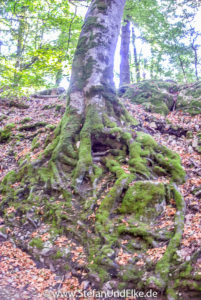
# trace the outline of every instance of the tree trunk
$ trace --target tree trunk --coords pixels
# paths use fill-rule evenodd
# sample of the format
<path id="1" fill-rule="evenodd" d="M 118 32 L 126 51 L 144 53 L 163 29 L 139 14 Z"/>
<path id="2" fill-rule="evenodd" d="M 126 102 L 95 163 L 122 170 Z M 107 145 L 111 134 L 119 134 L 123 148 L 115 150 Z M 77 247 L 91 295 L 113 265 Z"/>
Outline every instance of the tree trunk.
<path id="1" fill-rule="evenodd" d="M 136 81 L 139 82 L 140 80 L 140 68 L 139 61 L 137 55 L 136 40 L 135 32 L 133 26 L 132 28 L 132 41 L 134 53 L 135 70 L 136 72 Z"/>
<path id="2" fill-rule="evenodd" d="M 87 14 L 80 36 L 74 58 L 68 96 L 68 104 L 67 109 L 62 121 L 62 126 L 61 133 L 58 145 L 55 150 L 53 156 L 54 160 L 59 160 L 65 163 L 74 165 L 77 158 L 77 153 L 74 147 L 75 137 L 81 129 L 80 136 L 79 157 L 74 176 L 77 187 L 82 182 L 87 172 L 91 179 L 93 176 L 91 151 L 93 150 L 94 138 L 101 134 L 105 125 L 104 114 L 110 110 L 111 117 L 117 120 L 119 113 L 115 110 L 118 106 L 113 78 L 114 56 L 120 28 L 121 15 L 122 17 L 125 0 L 115 1 L 103 1 L 101 0 L 92 2 Z"/>
<path id="3" fill-rule="evenodd" d="M 21 62 L 23 50 L 23 42 L 25 26 L 24 15 L 23 15 L 19 17 L 19 22 L 17 36 L 17 42 L 16 59 L 14 75 L 14 79 L 13 81 L 17 86 L 20 80 L 21 76 L 19 73 L 21 69 Z"/>
<path id="4" fill-rule="evenodd" d="M 192 48 L 194 52 L 194 61 L 195 75 L 196 80 L 199 80 L 198 71 L 198 57 L 197 50 L 196 46 L 192 45 Z"/>
<path id="5" fill-rule="evenodd" d="M 147 64 L 147 59 L 145 58 L 144 57 L 143 64 L 144 62 L 143 67 L 143 80 L 147 79 L 146 78 Z"/>
<path id="6" fill-rule="evenodd" d="M 151 47 L 151 51 L 150 66 L 150 78 L 153 79 L 154 77 L 153 73 L 154 71 L 154 59 L 153 50 Z"/>
<path id="7" fill-rule="evenodd" d="M 130 82 L 130 73 L 129 58 L 129 54 L 130 36 L 130 21 L 124 19 L 125 25 L 122 26 L 121 45 L 120 54 L 121 58 L 120 71 L 120 86 L 124 85 L 125 84 L 129 84 Z"/>
<path id="8" fill-rule="evenodd" d="M 185 80 L 185 82 L 187 82 L 187 78 L 184 65 L 182 58 L 181 58 L 179 54 L 178 57 L 181 69 Z"/>

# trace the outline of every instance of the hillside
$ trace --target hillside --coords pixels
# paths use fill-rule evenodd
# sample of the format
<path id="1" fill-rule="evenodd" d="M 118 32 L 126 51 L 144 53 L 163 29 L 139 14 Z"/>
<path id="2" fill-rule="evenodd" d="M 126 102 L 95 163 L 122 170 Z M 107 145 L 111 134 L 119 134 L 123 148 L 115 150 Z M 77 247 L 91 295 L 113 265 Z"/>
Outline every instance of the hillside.
<path id="1" fill-rule="evenodd" d="M 200 299 L 201 267 L 201 229 L 200 225 L 201 215 L 201 113 L 201 82 L 180 86 L 174 82 L 152 81 L 145 81 L 137 84 L 123 87 L 119 92 L 121 100 L 135 120 L 131 128 L 138 144 L 144 150 L 143 160 L 146 156 L 147 169 L 137 169 L 138 177 L 129 182 L 130 194 L 128 189 L 122 203 L 117 201 L 113 204 L 106 231 L 104 245 L 97 261 L 95 244 L 93 251 L 87 241 L 98 243 L 94 227 L 100 225 L 108 204 L 100 204 L 106 200 L 105 194 L 113 188 L 115 183 L 112 168 L 121 166 L 122 172 L 130 175 L 127 157 L 118 158 L 119 165 L 108 165 L 108 170 L 103 173 L 96 187 L 98 198 L 96 204 L 89 198 L 85 205 L 92 209 L 93 213 L 89 215 L 83 211 L 82 202 L 77 201 L 76 194 L 72 208 L 62 195 L 48 198 L 48 186 L 46 193 L 48 199 L 41 199 L 39 191 L 32 191 L 27 199 L 23 198 L 25 194 L 26 186 L 22 187 L 20 182 L 12 182 L 12 172 L 4 179 L 7 172 L 23 170 L 23 166 L 28 162 L 31 164 L 40 157 L 41 153 L 54 137 L 54 130 L 59 123 L 66 106 L 65 96 L 44 97 L 40 96 L 11 104 L 5 100 L 0 102 L 0 198 L 1 202 L 0 235 L 0 299 L 45 299 L 43 292 L 62 290 L 93 289 L 103 283 L 103 289 L 132 287 L 141 277 L 142 287 L 151 277 L 152 271 L 167 250 L 169 241 L 173 239 L 178 223 L 176 224 L 178 208 L 176 197 L 177 193 L 171 185 L 171 178 L 175 177 L 174 168 L 180 170 L 180 177 L 175 178 L 186 204 L 179 211 L 185 215 L 183 235 L 180 244 L 176 245 L 176 253 L 169 263 L 169 282 L 181 295 L 181 299 Z M 102 142 L 93 151 L 94 162 L 100 167 L 102 156 L 112 161 L 114 153 L 110 153 L 106 143 Z M 5 201 L 4 194 L 9 185 L 15 191 L 21 200 L 9 202 L 8 197 Z M 178 168 L 177 156 L 167 151 L 164 145 L 179 155 L 186 174 Z M 157 156 L 158 147 L 162 147 L 164 158 Z M 146 198 L 145 194 L 140 193 L 146 189 L 150 191 L 151 198 Z M 110 246 L 109 236 L 115 237 L 115 243 Z M 148 285 L 156 289 L 155 283 L 150 281 Z M 114 132 L 114 139 L 118 140 L 118 131 Z M 136 206 L 132 206 L 130 199 L 134 199 Z M 168 160 L 176 165 L 165 165 Z M 92 267 L 89 272 L 88 256 Z M 88 239 L 83 245 L 83 236 Z M 157 147 L 153 139 L 159 144 Z M 100 223 L 96 224 L 97 218 Z M 152 139 L 147 134 L 151 135 Z"/>

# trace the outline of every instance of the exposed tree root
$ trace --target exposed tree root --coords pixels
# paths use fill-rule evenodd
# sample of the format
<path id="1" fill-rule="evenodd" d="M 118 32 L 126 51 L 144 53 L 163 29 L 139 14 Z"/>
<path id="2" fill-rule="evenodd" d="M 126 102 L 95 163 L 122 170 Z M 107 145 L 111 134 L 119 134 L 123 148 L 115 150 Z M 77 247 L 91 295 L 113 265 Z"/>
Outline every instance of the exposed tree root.
<path id="1" fill-rule="evenodd" d="M 185 174 L 180 164 L 179 157 L 168 149 L 157 144 L 149 135 L 130 129 L 135 123 L 121 108 L 124 127 L 117 121 L 119 115 L 115 117 L 115 113 L 102 116 L 95 114 L 93 107 L 89 107 L 85 119 L 69 111 L 64 116 L 61 123 L 55 131 L 55 138 L 46 148 L 38 160 L 22 164 L 18 174 L 13 173 L 6 176 L 1 185 L 1 192 L 5 195 L 1 205 L 5 208 L 16 204 L 16 214 L 23 216 L 23 210 L 28 212 L 33 211 L 33 216 L 25 217 L 34 230 L 39 226 L 35 219 L 46 220 L 58 228 L 62 229 L 65 234 L 72 237 L 84 247 L 88 259 L 87 268 L 90 278 L 98 278 L 95 284 L 100 285 L 113 278 L 117 279 L 122 283 L 131 284 L 141 279 L 141 271 L 136 268 L 136 259 L 131 263 L 137 274 L 130 276 L 130 269 L 128 265 L 122 266 L 118 264 L 118 253 L 122 247 L 121 240 L 125 235 L 131 239 L 130 246 L 123 244 L 123 248 L 126 254 L 131 256 L 136 249 L 140 254 L 141 249 L 155 248 L 168 243 L 167 248 L 162 258 L 155 264 L 144 258 L 145 264 L 143 272 L 147 272 L 146 278 L 141 283 L 141 288 L 154 287 L 161 291 L 170 289 L 169 284 L 169 275 L 172 267 L 174 254 L 179 247 L 183 229 L 184 215 L 184 201 L 173 182 L 183 182 Z M 164 234 L 150 229 L 150 223 L 154 222 L 164 210 L 171 197 L 175 199 L 177 212 L 175 218 L 175 225 L 174 234 Z M 101 190 L 98 186 L 99 182 L 105 177 L 106 172 L 110 172 L 114 183 L 109 187 L 109 191 Z M 172 184 L 158 182 L 161 176 L 171 180 Z M 17 182 L 21 182 L 19 189 L 15 190 L 11 186 Z M 70 259 L 66 258 L 67 264 L 72 265 Z M 44 207 L 45 211 L 41 214 L 40 207 Z M 7 215 L 9 226 L 11 224 Z M 34 204 L 35 210 L 31 209 Z"/>

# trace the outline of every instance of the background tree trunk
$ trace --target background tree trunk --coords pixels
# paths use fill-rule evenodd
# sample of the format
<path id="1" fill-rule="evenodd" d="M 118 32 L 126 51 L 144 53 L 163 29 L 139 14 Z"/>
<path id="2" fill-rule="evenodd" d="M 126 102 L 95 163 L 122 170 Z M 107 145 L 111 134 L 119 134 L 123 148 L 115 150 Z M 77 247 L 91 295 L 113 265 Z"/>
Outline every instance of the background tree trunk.
<path id="1" fill-rule="evenodd" d="M 134 27 L 132 27 L 132 41 L 134 53 L 135 70 L 136 72 L 136 81 L 139 82 L 140 80 L 140 68 L 139 61 L 137 55 L 136 41 L 136 37 L 134 29 Z"/>
<path id="2" fill-rule="evenodd" d="M 130 82 L 130 73 L 129 58 L 129 54 L 130 36 L 130 21 L 128 20 L 124 20 L 125 24 L 125 25 L 122 26 L 121 43 L 120 55 L 121 55 L 120 74 L 120 86 L 124 85 L 125 84 L 129 84 Z"/>
<path id="3" fill-rule="evenodd" d="M 199 80 L 198 71 L 198 58 L 197 47 L 193 45 L 192 44 L 192 48 L 194 52 L 194 61 L 195 75 L 196 80 Z"/>

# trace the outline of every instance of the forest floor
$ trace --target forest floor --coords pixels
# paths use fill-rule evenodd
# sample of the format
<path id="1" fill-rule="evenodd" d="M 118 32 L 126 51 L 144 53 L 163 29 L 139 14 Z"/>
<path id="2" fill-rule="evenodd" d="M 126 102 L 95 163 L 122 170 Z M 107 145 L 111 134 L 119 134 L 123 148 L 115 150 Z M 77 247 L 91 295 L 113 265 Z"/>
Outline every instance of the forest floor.
<path id="1" fill-rule="evenodd" d="M 178 253 L 184 261 L 188 261 L 193 253 L 201 246 L 201 163 L 200 154 L 195 150 L 196 146 L 196 134 L 200 129 L 201 119 L 201 115 L 191 116 L 180 111 L 174 111 L 165 117 L 158 114 L 146 112 L 140 105 L 134 105 L 126 100 L 126 106 L 135 118 L 138 120 L 145 131 L 153 136 L 157 142 L 166 146 L 180 155 L 182 162 L 187 174 L 186 182 L 179 187 L 184 197 L 186 205 L 185 226 L 181 246 Z M 18 169 L 18 161 L 22 158 L 26 159 L 26 155 L 30 154 L 32 159 L 37 158 L 43 150 L 46 137 L 53 132 L 53 127 L 49 124 L 57 126 L 65 110 L 65 101 L 59 98 L 51 98 L 51 96 L 45 99 L 41 98 L 33 98 L 26 102 L 27 108 L 18 108 L 13 106 L 9 107 L 6 102 L 0 103 L 0 128 L 4 128 L 7 124 L 12 123 L 15 125 L 11 131 L 11 136 L 10 140 L 0 144 L 0 182 L 9 171 Z M 12 239 L 6 239 L 7 234 L 1 234 L 0 230 L 0 300 L 47 299 L 60 299 L 59 297 L 55 297 L 51 292 L 82 289 L 90 289 L 90 284 L 83 274 L 78 279 L 70 270 L 62 277 L 55 273 L 54 269 L 49 269 L 34 261 L 29 254 L 16 247 Z M 161 228 L 168 226 L 173 226 L 173 218 L 176 211 L 170 206 L 164 218 L 160 224 Z M 194 265 L 194 269 L 201 275 L 201 258 L 198 258 Z M 159 258 L 162 253 L 153 252 L 149 254 L 153 257 Z M 0 218 L 0 229 L 5 226 L 3 218 Z M 187 132 L 192 132 L 192 135 L 187 136 Z M 37 141 L 33 142 L 34 137 L 37 137 Z M 10 229 L 6 228 L 8 234 Z M 118 259 L 124 260 L 124 257 Z M 61 241 L 62 246 L 62 236 Z"/>

